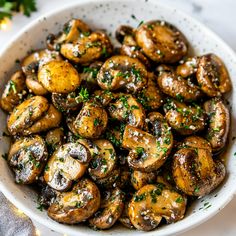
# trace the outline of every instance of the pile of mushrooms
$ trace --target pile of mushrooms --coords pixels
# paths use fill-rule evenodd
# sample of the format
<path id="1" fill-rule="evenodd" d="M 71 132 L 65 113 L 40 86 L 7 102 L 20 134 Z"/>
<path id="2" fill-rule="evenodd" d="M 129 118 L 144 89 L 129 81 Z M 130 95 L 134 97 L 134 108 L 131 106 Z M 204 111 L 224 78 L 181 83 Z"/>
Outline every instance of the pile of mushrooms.
<path id="1" fill-rule="evenodd" d="M 11 142 L 7 160 L 15 176 L 16 184 L 27 184 L 33 186 L 39 192 L 39 202 L 47 211 L 50 218 L 61 223 L 72 224 L 84 223 L 97 229 L 109 229 L 118 221 L 126 227 L 146 231 L 155 229 L 161 222 L 170 223 L 176 222 L 184 218 L 189 197 L 192 199 L 202 197 L 212 192 L 225 179 L 226 169 L 221 158 L 226 146 L 230 125 L 229 111 L 224 101 L 224 94 L 230 92 L 232 86 L 226 67 L 219 57 L 212 53 L 199 56 L 189 56 L 188 43 L 184 35 L 174 26 L 169 23 L 157 20 L 143 23 L 135 29 L 129 26 L 120 26 L 116 32 L 116 39 L 121 45 L 115 50 L 105 31 L 93 30 L 82 20 L 72 19 L 64 25 L 62 31 L 56 35 L 50 34 L 46 41 L 47 48 L 35 51 L 21 60 L 21 68 L 13 74 L 6 85 L 0 101 L 1 108 L 8 114 L 7 127 Z"/>

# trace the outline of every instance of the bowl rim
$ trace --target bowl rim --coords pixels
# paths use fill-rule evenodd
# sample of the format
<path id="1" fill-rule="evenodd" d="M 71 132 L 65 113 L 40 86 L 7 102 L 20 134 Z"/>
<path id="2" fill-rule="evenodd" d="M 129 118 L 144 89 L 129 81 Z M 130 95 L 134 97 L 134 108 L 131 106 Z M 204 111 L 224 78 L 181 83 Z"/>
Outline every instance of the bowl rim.
<path id="1" fill-rule="evenodd" d="M 79 231 L 75 232 L 72 228 L 70 233 L 68 231 L 68 225 L 59 224 L 58 222 L 53 222 L 49 224 L 46 217 L 38 216 L 38 214 L 31 210 L 24 204 L 16 198 L 12 192 L 8 189 L 4 182 L 0 180 L 0 190 L 10 202 L 11 202 L 18 208 L 31 218 L 37 222 L 57 232 L 72 235 L 87 235 L 87 233 L 83 233 Z M 68 10 L 74 7 L 80 6 L 87 3 L 107 3 L 118 2 L 115 0 L 81 0 L 78 2 L 74 2 L 64 6 L 49 11 L 43 14 L 36 18 L 25 26 L 15 35 L 10 39 L 4 48 L 0 50 L 0 60 L 3 54 L 5 54 L 15 41 L 27 31 L 31 30 L 35 26 L 39 24 L 45 18 L 52 17 L 57 14 L 64 11 Z M 187 231 L 197 226 L 211 218 L 222 210 L 233 198 L 236 193 L 236 184 L 235 187 L 230 189 L 225 197 L 221 201 L 221 205 L 215 205 L 208 209 L 208 211 L 204 212 L 205 216 L 202 218 L 196 218 L 188 223 L 185 228 L 176 229 L 170 230 L 163 235 L 170 235 L 174 234 L 176 235 Z M 169 5 L 158 1 L 159 0 L 148 0 L 148 2 L 166 9 L 173 10 L 173 8 L 176 12 L 200 27 L 209 35 L 211 35 L 227 52 L 233 58 L 236 60 L 236 54 L 232 48 L 219 36 L 211 29 L 207 27 L 202 23 L 196 19 L 185 12 Z M 131 2 L 136 4 L 140 2 L 140 3 L 147 2 L 147 0 L 117 0 L 120 2 Z M 146 236 L 147 235 L 155 234 L 155 231 L 145 232 Z"/>

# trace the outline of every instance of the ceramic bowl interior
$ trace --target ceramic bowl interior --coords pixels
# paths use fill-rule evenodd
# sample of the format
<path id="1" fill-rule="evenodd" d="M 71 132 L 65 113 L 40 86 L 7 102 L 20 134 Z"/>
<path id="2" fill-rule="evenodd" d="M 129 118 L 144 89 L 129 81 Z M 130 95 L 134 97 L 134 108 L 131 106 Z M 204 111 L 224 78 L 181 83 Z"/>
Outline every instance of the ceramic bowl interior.
<path id="1" fill-rule="evenodd" d="M 107 33 L 114 37 L 115 29 L 122 24 L 127 24 L 135 27 L 142 21 L 157 19 L 168 21 L 178 27 L 186 36 L 193 50 L 196 55 L 212 52 L 220 56 L 225 63 L 231 76 L 234 88 L 228 99 L 231 105 L 231 128 L 227 151 L 225 155 L 227 168 L 227 177 L 222 185 L 209 195 L 195 202 L 188 210 L 186 216 L 183 220 L 173 224 L 162 226 L 151 232 L 146 232 L 145 235 L 168 235 L 182 232 L 201 223 L 221 210 L 232 198 L 236 188 L 236 158 L 234 155 L 236 148 L 234 145 L 233 134 L 236 135 L 236 79 L 236 57 L 232 50 L 220 39 L 213 33 L 202 25 L 183 13 L 171 7 L 161 5 L 153 0 L 119 0 L 115 1 L 111 0 L 81 0 L 73 5 L 55 12 L 49 13 L 32 23 L 12 40 L 0 55 L 0 92 L 2 92 L 5 84 L 11 73 L 15 71 L 17 67 L 17 59 L 22 59 L 30 50 L 45 47 L 45 39 L 49 32 L 55 33 L 59 31 L 64 23 L 73 17 L 82 19 L 94 28 L 99 29 L 106 29 Z M 121 226 L 117 226 L 107 231 L 94 231 L 87 227 L 79 225 L 71 226 L 60 224 L 48 218 L 46 212 L 37 210 L 37 197 L 34 191 L 28 187 L 15 184 L 13 175 L 4 159 L 0 157 L 0 189 L 7 197 L 12 202 L 32 218 L 44 225 L 54 230 L 71 235 L 119 235 L 123 234 L 130 235 L 139 235 L 144 233 L 127 229 Z M 8 151 L 9 141 L 6 137 L 1 137 L 0 144 L 0 156 Z M 6 115 L 0 110 L 0 134 L 6 130 Z"/>

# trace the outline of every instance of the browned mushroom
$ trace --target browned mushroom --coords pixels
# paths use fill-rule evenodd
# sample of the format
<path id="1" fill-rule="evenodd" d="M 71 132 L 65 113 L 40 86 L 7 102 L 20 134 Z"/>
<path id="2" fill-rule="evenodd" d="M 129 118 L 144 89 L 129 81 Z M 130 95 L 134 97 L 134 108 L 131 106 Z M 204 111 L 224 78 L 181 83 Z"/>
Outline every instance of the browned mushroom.
<path id="1" fill-rule="evenodd" d="M 225 93 L 229 92 L 232 88 L 232 86 L 228 72 L 224 64 L 219 57 L 214 54 L 208 54 L 200 57 L 196 75 L 197 77 L 198 83 L 202 91 L 211 97 L 220 96 Z"/>
<path id="2" fill-rule="evenodd" d="M 0 101 L 1 108 L 6 111 L 9 112 L 13 111 L 14 107 L 20 104 L 22 100 L 24 93 L 26 93 L 25 88 L 26 88 L 25 81 L 25 77 L 22 71 L 16 71 L 11 77 L 9 81 L 8 81 L 6 85 Z"/>
<path id="3" fill-rule="evenodd" d="M 94 227 L 98 229 L 107 229 L 112 227 L 121 215 L 124 207 L 124 193 L 117 187 L 112 190 L 104 192 L 104 196 L 102 199 L 100 209 L 95 214 L 92 218 L 89 219 L 89 223 Z"/>
<path id="4" fill-rule="evenodd" d="M 97 103 L 93 102 L 86 102 L 76 118 L 75 122 L 74 120 L 74 125 L 76 130 L 78 134 L 85 138 L 97 138 L 103 133 L 106 128 L 108 120 L 108 117 L 106 111 L 102 106 Z"/>
<path id="5" fill-rule="evenodd" d="M 213 98 L 210 100 L 205 102 L 204 105 L 204 109 L 209 117 L 209 128 L 208 128 L 206 137 L 207 139 L 210 143 L 214 152 L 220 151 L 221 149 L 225 147 L 227 140 L 229 131 L 230 123 L 230 116 L 228 108 L 224 104 L 222 100 L 218 98 Z"/>
<path id="6" fill-rule="evenodd" d="M 48 215 L 53 219 L 61 223 L 74 224 L 82 222 L 86 220 L 94 214 L 98 209 L 100 205 L 100 192 L 98 188 L 91 180 L 84 178 L 79 181 L 73 188 L 72 191 L 59 194 L 55 201 L 52 203 L 48 209 Z"/>
<path id="7" fill-rule="evenodd" d="M 192 196 L 203 196 L 209 193 L 215 189 L 223 180 L 225 176 L 226 172 L 225 167 L 220 161 L 214 161 L 212 158 L 212 150 L 210 145 L 207 141 L 200 137 L 195 136 L 191 136 L 184 139 L 183 147 L 178 150 L 175 154 L 172 169 L 173 167 L 173 175 L 176 185 L 180 189 L 185 193 Z"/>
<path id="8" fill-rule="evenodd" d="M 36 135 L 34 136 L 21 138 L 19 139 L 11 145 L 8 155 L 9 164 L 12 168 L 16 176 L 16 182 L 23 184 L 30 184 L 36 181 L 41 173 L 44 167 L 47 160 L 48 155 L 46 146 L 44 140 L 40 136 Z"/>
<path id="9" fill-rule="evenodd" d="M 180 60 L 186 55 L 188 51 L 187 42 L 183 34 L 175 27 L 169 23 L 163 21 L 155 20 L 157 21 L 152 21 L 142 24 L 136 29 L 135 34 L 135 38 L 138 45 L 149 58 L 156 62 L 161 63 L 174 63 Z"/>
<path id="10" fill-rule="evenodd" d="M 173 142 L 173 138 L 172 134 L 168 125 L 164 120 L 163 116 L 158 112 L 155 116 L 155 122 L 159 123 L 159 127 L 157 127 L 158 131 L 154 136 L 148 133 L 134 127 L 127 125 L 124 132 L 123 139 L 122 147 L 130 150 L 128 158 L 128 162 L 131 167 L 137 170 L 146 172 L 150 172 L 156 170 L 162 166 L 166 160 L 172 148 Z"/>
<path id="11" fill-rule="evenodd" d="M 67 143 L 62 146 L 53 153 L 48 162 L 44 174 L 44 179 L 49 186 L 56 190 L 60 191 L 64 191 L 68 190 L 71 186 L 73 181 L 77 180 L 83 176 L 88 166 L 89 162 L 91 158 L 91 155 L 88 149 L 83 145 L 79 143 Z"/>
<path id="12" fill-rule="evenodd" d="M 26 129 L 29 128 L 35 121 L 42 117 L 49 108 L 49 105 L 47 99 L 41 96 L 35 96 L 26 100 L 16 107 L 15 108 L 9 117 L 7 122 L 7 126 L 9 131 L 12 135 L 23 132 L 25 128 Z"/>
<path id="13" fill-rule="evenodd" d="M 189 80 L 186 80 L 181 77 L 176 75 L 176 73 L 172 72 L 168 72 L 164 71 L 159 74 L 157 81 L 161 91 L 170 96 L 180 101 L 184 101 L 188 102 L 195 101 L 202 97 L 204 95 L 203 94 L 199 87 L 194 84 Z"/>
<path id="14" fill-rule="evenodd" d="M 135 127 L 137 127 L 141 128 L 144 126 L 145 118 L 145 113 L 142 106 L 141 105 L 132 95 L 129 95 L 121 94 L 117 100 L 113 103 L 110 103 L 108 107 L 108 111 L 109 111 L 111 117 L 120 121 L 127 121 L 127 123 Z"/>
<path id="15" fill-rule="evenodd" d="M 145 67 L 139 60 L 122 55 L 117 55 L 119 56 L 114 56 L 110 58 L 104 63 L 99 72 L 97 76 L 98 83 L 101 88 L 106 90 L 116 90 L 121 88 L 125 88 L 127 92 L 136 92 L 142 89 L 146 85 L 147 81 L 147 71 Z"/>
<path id="16" fill-rule="evenodd" d="M 184 216 L 185 213 L 187 200 L 183 196 L 176 192 L 172 190 L 167 189 L 163 184 L 159 183 L 156 185 L 152 184 L 146 185 L 137 191 L 134 195 L 129 205 L 128 210 L 128 214 L 132 224 L 135 228 L 140 230 L 147 231 L 151 230 L 157 227 L 164 217 L 168 223 L 175 222 L 181 220 Z"/>

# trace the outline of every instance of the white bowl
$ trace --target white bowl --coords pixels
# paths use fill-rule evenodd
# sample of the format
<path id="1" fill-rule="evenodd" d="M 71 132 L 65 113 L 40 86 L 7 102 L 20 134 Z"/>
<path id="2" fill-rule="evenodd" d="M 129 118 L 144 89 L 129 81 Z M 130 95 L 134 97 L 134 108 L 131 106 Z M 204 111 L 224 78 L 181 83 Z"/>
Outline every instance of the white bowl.
<path id="1" fill-rule="evenodd" d="M 2 93 L 5 83 L 12 72 L 16 70 L 17 66 L 14 60 L 23 58 L 29 50 L 45 47 L 45 39 L 49 32 L 58 32 L 64 23 L 73 17 L 77 17 L 82 19 L 95 28 L 105 29 L 114 36 L 115 28 L 122 24 L 129 24 L 133 26 L 137 26 L 141 20 L 145 21 L 155 19 L 165 20 L 177 26 L 186 36 L 196 54 L 202 54 L 210 52 L 215 53 L 221 57 L 225 63 L 232 79 L 234 90 L 229 98 L 232 107 L 231 114 L 232 116 L 231 129 L 226 156 L 227 176 L 223 184 L 211 194 L 195 202 L 187 212 L 186 217 L 181 221 L 174 224 L 163 226 L 151 232 L 145 232 L 145 235 L 167 235 L 176 234 L 187 230 L 205 221 L 221 210 L 232 198 L 236 189 L 236 158 L 234 155 L 236 148 L 233 144 L 232 133 L 236 134 L 236 108 L 234 104 L 236 103 L 236 55 L 222 40 L 203 25 L 185 14 L 173 8 L 167 6 L 161 5 L 153 0 L 120 0 L 116 1 L 112 0 L 93 0 L 89 1 L 81 0 L 76 3 L 66 8 L 49 13 L 39 19 L 34 21 L 21 31 L 7 46 L 0 56 L 0 77 L 1 81 L 0 88 Z M 47 216 L 46 211 L 42 212 L 36 209 L 37 205 L 37 197 L 34 191 L 28 187 L 15 184 L 13 175 L 4 159 L 0 157 L 0 189 L 10 201 L 23 211 L 30 217 L 42 224 L 56 231 L 72 235 L 119 235 L 123 234 L 130 235 L 140 235 L 144 233 L 117 226 L 107 231 L 94 231 L 87 227 L 79 225 L 71 226 L 60 224 L 52 220 Z M 7 138 L 2 137 L 0 141 L 0 154 L 5 154 L 8 150 L 9 144 Z M 6 125 L 6 115 L 0 110 L 0 123 L 1 121 L 0 133 L 4 132 Z"/>

